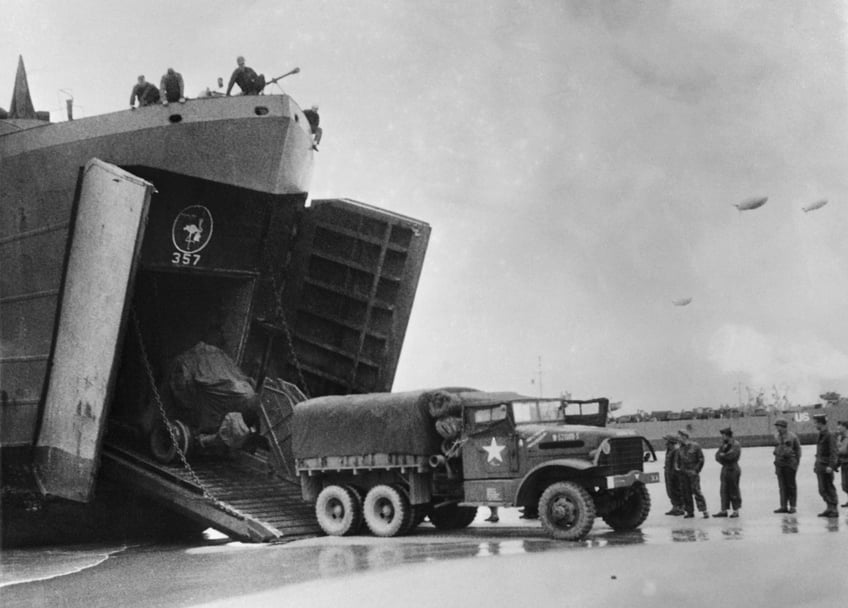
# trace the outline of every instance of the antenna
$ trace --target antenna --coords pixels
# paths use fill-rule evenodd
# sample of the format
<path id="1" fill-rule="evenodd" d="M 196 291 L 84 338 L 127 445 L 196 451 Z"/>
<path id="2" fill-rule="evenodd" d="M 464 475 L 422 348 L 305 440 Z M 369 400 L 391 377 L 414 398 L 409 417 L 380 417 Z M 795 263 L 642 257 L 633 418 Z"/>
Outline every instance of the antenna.
<path id="1" fill-rule="evenodd" d="M 540 354 L 538 357 L 538 377 L 539 393 L 539 397 L 542 398 L 543 396 L 542 369 L 542 358 Z"/>

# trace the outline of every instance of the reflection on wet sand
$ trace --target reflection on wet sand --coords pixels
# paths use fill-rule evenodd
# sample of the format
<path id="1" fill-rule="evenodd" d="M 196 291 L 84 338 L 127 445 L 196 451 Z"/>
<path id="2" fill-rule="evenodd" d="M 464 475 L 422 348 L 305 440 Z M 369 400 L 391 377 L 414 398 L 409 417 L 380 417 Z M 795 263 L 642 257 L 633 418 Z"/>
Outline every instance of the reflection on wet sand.
<path id="1" fill-rule="evenodd" d="M 677 542 L 693 542 L 708 541 L 709 537 L 706 531 L 701 529 L 687 528 L 678 528 L 671 530 L 672 541 Z"/>
<path id="2" fill-rule="evenodd" d="M 787 534 L 796 534 L 799 532 L 798 521 L 795 516 L 787 515 L 782 518 L 781 528 L 782 533 Z"/>
<path id="3" fill-rule="evenodd" d="M 489 557 L 591 548 L 595 548 L 641 544 L 646 542 L 646 538 L 640 529 L 626 532 L 612 532 L 595 536 L 579 542 L 569 543 L 544 538 L 534 539 L 488 539 L 484 541 L 469 538 L 459 539 L 455 542 L 401 542 L 382 541 L 366 544 L 332 545 L 317 547 L 317 571 L 321 577 L 334 577 L 354 572 L 389 568 L 407 564 L 449 560 L 454 559 Z M 696 534 L 696 530 L 688 530 L 691 534 Z"/>

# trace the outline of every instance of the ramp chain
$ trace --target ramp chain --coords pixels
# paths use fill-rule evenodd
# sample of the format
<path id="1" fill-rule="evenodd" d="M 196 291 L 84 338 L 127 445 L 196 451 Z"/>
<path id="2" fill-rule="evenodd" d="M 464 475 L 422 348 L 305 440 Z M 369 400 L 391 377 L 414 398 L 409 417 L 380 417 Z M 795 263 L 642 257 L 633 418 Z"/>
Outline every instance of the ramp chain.
<path id="1" fill-rule="evenodd" d="M 271 257 L 269 252 L 270 242 L 270 238 L 266 237 L 265 260 L 267 272 L 272 284 L 272 291 L 275 301 L 275 320 L 279 320 L 285 335 L 289 351 L 304 393 L 309 397 L 309 390 L 295 349 L 293 340 L 289 326 L 287 322 L 284 308 L 282 302 L 282 292 L 285 286 L 285 281 L 282 285 L 278 286 L 275 272 L 271 263 Z M 291 239 L 296 238 L 297 228 L 296 224 L 291 226 Z M 292 252 L 288 251 L 286 258 L 286 268 Z"/>
<path id="2" fill-rule="evenodd" d="M 201 490 L 203 496 L 214 504 L 221 510 L 229 514 L 242 519 L 248 519 L 245 515 L 232 507 L 221 501 L 212 494 L 204 483 L 200 479 L 190 465 L 177 437 L 173 426 L 169 421 L 154 377 L 153 370 L 146 352 L 137 313 L 133 307 L 132 316 L 141 358 L 163 423 L 168 431 L 173 445 L 185 469 L 193 481 Z"/>

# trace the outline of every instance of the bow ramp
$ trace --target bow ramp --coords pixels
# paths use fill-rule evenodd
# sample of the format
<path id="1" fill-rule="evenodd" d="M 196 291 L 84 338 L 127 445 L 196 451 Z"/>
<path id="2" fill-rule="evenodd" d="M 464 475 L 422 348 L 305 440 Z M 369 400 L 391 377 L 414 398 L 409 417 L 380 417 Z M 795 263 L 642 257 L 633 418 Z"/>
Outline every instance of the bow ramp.
<path id="1" fill-rule="evenodd" d="M 146 494 L 178 513 L 238 540 L 256 542 L 287 540 L 320 534 L 311 505 L 303 501 L 299 484 L 292 479 L 284 479 L 274 473 L 268 460 L 262 456 L 239 452 L 226 456 L 197 458 L 192 460 L 190 470 L 180 464 L 164 465 L 141 453 L 108 443 L 103 449 L 102 470 L 103 474 Z"/>

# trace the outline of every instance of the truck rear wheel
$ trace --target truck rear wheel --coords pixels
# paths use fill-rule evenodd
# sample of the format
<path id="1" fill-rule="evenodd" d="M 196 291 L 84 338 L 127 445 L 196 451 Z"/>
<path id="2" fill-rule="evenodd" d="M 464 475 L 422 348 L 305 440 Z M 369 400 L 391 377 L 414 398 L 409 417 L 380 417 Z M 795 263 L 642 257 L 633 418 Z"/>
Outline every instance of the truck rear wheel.
<path id="1" fill-rule="evenodd" d="M 636 482 L 633 486 L 616 492 L 622 492 L 624 496 L 618 507 L 603 516 L 603 520 L 611 527 L 616 530 L 632 530 L 638 528 L 648 517 L 651 505 L 651 499 L 647 487 L 642 482 Z"/>
<path id="2" fill-rule="evenodd" d="M 405 526 L 408 525 L 411 514 L 411 505 L 405 495 L 392 486 L 381 484 L 371 488 L 366 495 L 363 508 L 365 522 L 372 533 L 376 536 L 386 537 L 395 536 L 402 533 Z"/>
<path id="3" fill-rule="evenodd" d="M 558 482 L 552 484 L 543 492 L 539 501 L 539 517 L 544 528 L 553 538 L 561 540 L 579 540 L 586 536 L 593 526 L 595 515 L 595 507 L 591 497 L 584 488 L 573 482 Z"/>
<path id="4" fill-rule="evenodd" d="M 477 507 L 472 507 L 460 506 L 456 503 L 436 508 L 432 508 L 429 514 L 430 520 L 437 529 L 446 530 L 452 530 L 464 528 L 470 525 L 475 519 L 477 512 Z"/>
<path id="5" fill-rule="evenodd" d="M 362 520 L 362 504 L 359 496 L 353 488 L 331 485 L 324 488 L 319 494 L 315 506 L 316 518 L 319 525 L 326 534 L 336 536 L 342 536 L 354 534 L 361 528 Z"/>

